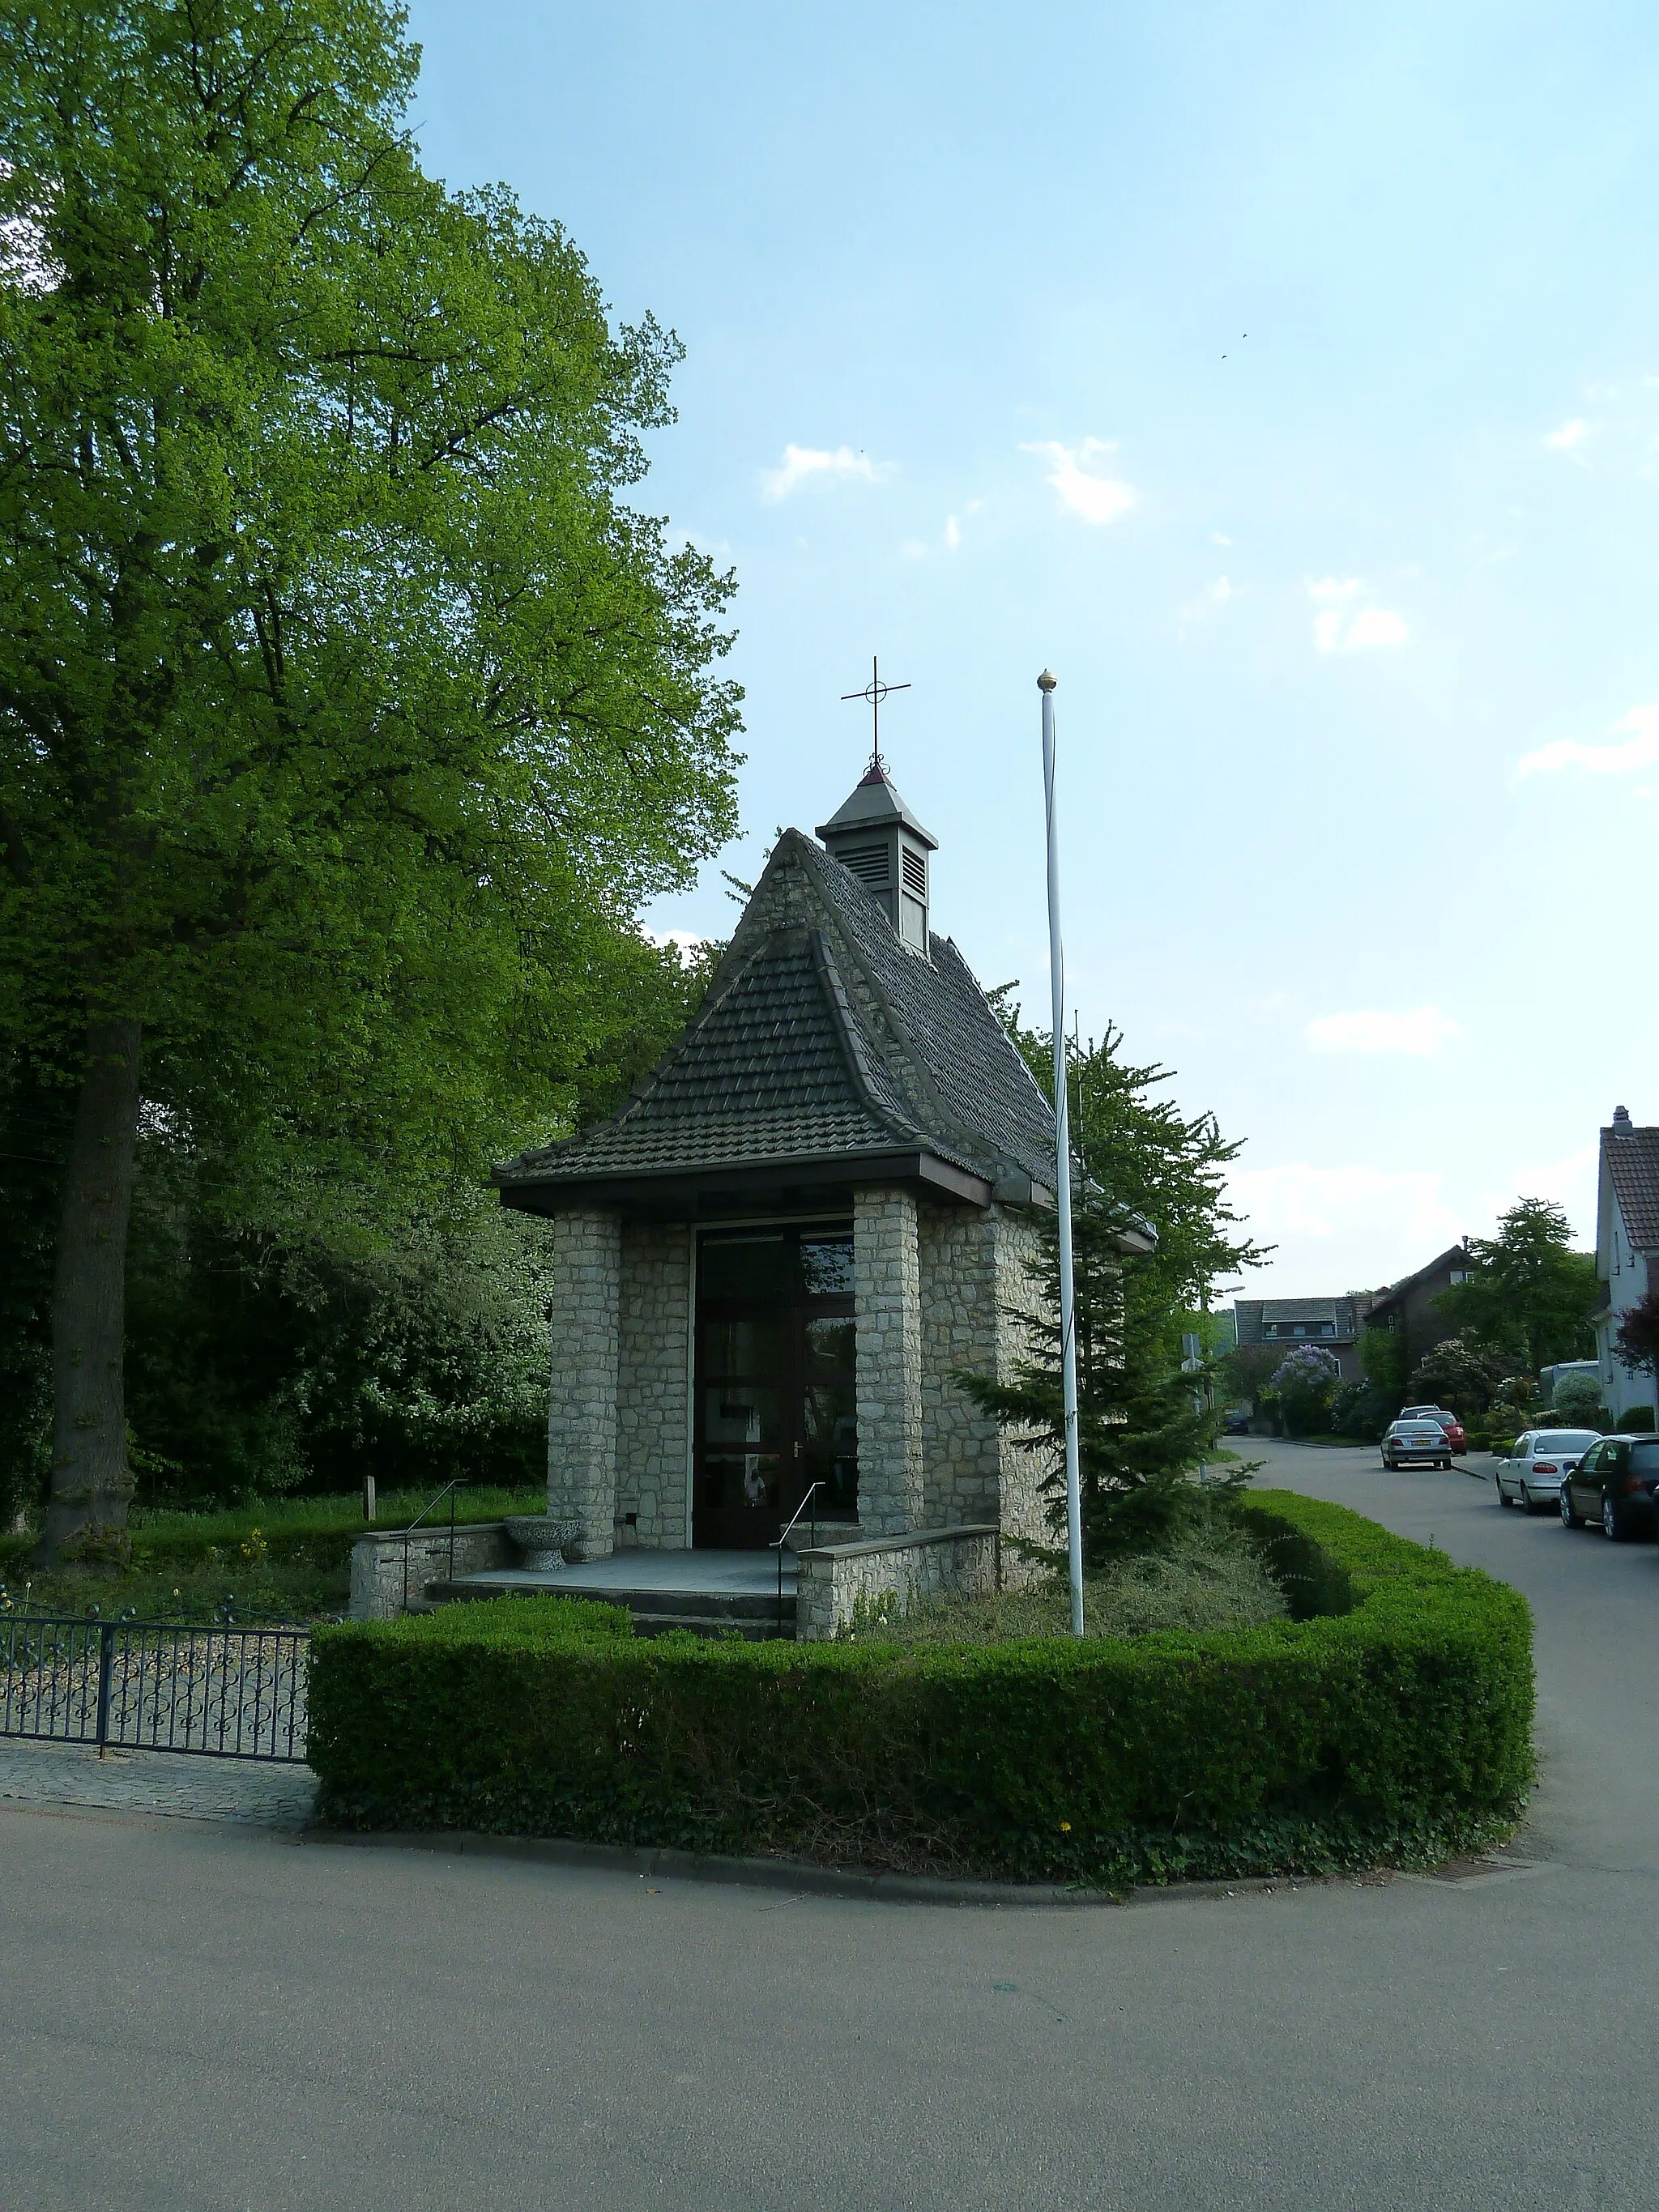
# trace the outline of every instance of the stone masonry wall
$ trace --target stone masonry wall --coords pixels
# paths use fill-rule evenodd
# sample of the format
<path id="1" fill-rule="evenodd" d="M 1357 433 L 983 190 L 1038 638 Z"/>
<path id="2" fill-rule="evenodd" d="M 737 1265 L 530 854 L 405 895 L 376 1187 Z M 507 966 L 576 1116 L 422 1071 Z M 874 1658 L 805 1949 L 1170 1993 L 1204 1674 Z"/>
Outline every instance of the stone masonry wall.
<path id="1" fill-rule="evenodd" d="M 980 1412 L 952 1378 L 955 1370 L 990 1376 L 999 1373 L 995 1209 L 924 1201 L 918 1211 L 923 1350 L 921 1396 L 926 1527 L 933 1528 L 968 1522 L 994 1522 L 999 1517 L 1000 1431 L 994 1419 Z"/>
<path id="2" fill-rule="evenodd" d="M 886 1188 L 854 1192 L 854 1257 L 860 1526 L 872 1537 L 900 1534 L 923 1526 L 922 1348 L 916 1199 L 907 1188 Z"/>
<path id="3" fill-rule="evenodd" d="M 404 1610 L 405 1597 L 418 1601 L 428 1582 L 447 1578 L 452 1568 L 457 1576 L 516 1565 L 519 1557 L 501 1522 L 462 1524 L 456 1529 L 453 1547 L 447 1526 L 418 1528 L 405 1544 L 394 1532 L 381 1532 L 357 1540 L 351 1550 L 349 1617 L 355 1620 L 394 1619 Z"/>
<path id="4" fill-rule="evenodd" d="M 879 1540 L 808 1549 L 799 1553 L 796 1591 L 796 1640 L 830 1640 L 860 1617 L 901 1618 L 917 1604 L 934 1597 L 989 1595 L 1000 1587 L 1004 1553 L 995 1526 L 976 1526 Z"/>
<path id="5" fill-rule="evenodd" d="M 1026 1263 L 1041 1256 L 1038 1222 L 1030 1214 L 993 1208 L 995 1271 L 995 1305 L 998 1316 L 997 1370 L 1000 1380 L 1008 1382 L 1032 1341 L 1027 1322 L 1039 1314 L 1042 1303 L 1042 1287 L 1030 1279 Z M 1040 1486 L 1044 1469 L 1042 1456 L 1017 1444 L 1005 1431 L 999 1438 L 1000 1523 L 1004 1533 L 1050 1547 L 1057 1540 L 1047 1521 L 1047 1507 Z M 1012 1578 L 1014 1557 L 1005 1553 L 1005 1580 Z"/>
<path id="6" fill-rule="evenodd" d="M 690 1232 L 684 1225 L 628 1225 L 622 1235 L 616 1540 L 617 1545 L 677 1549 L 687 1544 L 686 1492 L 690 1409 L 688 1389 L 690 1261 Z M 625 1522 L 629 1512 L 637 1516 L 634 1527 Z"/>
<path id="7" fill-rule="evenodd" d="M 617 1493 L 621 1268 L 621 1220 L 615 1212 L 595 1209 L 559 1213 L 553 1220 L 548 1480 L 549 1515 L 579 1521 L 582 1537 L 569 1556 L 582 1559 L 609 1556 L 613 1547 Z"/>

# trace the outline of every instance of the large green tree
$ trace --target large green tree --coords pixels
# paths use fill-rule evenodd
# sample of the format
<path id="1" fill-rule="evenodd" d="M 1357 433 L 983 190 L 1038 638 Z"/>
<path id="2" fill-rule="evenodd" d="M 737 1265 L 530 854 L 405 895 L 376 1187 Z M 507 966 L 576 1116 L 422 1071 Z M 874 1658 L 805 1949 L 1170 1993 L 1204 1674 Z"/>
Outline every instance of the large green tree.
<path id="1" fill-rule="evenodd" d="M 1501 1217 L 1495 1237 L 1468 1240 L 1474 1263 L 1466 1280 L 1440 1293 L 1434 1303 L 1464 1341 L 1492 1354 L 1502 1365 L 1522 1366 L 1533 1375 L 1543 1365 L 1589 1356 L 1595 1349 L 1592 1316 L 1599 1294 L 1593 1256 L 1571 1249 L 1570 1224 L 1564 1210 L 1551 1201 L 1521 1200 Z"/>
<path id="2" fill-rule="evenodd" d="M 488 1157 L 568 1115 L 595 1055 L 616 1057 L 617 1008 L 648 981 L 654 955 L 631 923 L 641 899 L 684 877 L 729 830 L 737 694 L 714 677 L 728 580 L 623 500 L 644 468 L 641 434 L 664 422 L 675 342 L 651 322 L 613 331 L 584 262 L 557 226 L 525 214 L 504 189 L 457 195 L 422 174 L 404 118 L 417 64 L 398 9 L 370 0 L 41 0 L 0 15 L 0 1035 L 73 1097 L 54 1256 L 52 1491 L 45 1552 L 120 1528 L 131 1490 L 122 1391 L 124 1265 L 141 1121 L 213 1158 L 226 1218 L 330 1224 L 424 1203 Z"/>
<path id="3" fill-rule="evenodd" d="M 1241 1146 L 1223 1138 L 1212 1114 L 1188 1117 L 1163 1091 L 1171 1071 L 1126 1060 L 1121 1032 L 1109 1028 L 1103 1039 L 1072 1046 L 1067 1057 L 1073 1172 L 1079 1451 L 1085 1556 L 1091 1561 L 1157 1538 L 1181 1512 L 1190 1494 L 1184 1477 L 1214 1449 L 1226 1409 L 1215 1402 L 1207 1362 L 1193 1367 L 1183 1358 L 1183 1340 L 1214 1284 L 1266 1256 L 1243 1231 L 1225 1197 L 1225 1170 Z M 1005 1386 L 987 1378 L 963 1378 L 972 1395 L 1042 1455 L 1055 1528 L 1064 1524 L 1064 1425 L 1059 1324 L 1053 1320 L 1037 1326 L 1032 1353 Z M 1052 1096 L 1052 1056 L 1048 1037 L 1023 1029 L 1015 1017 L 1010 1029 L 1036 1076 Z M 1057 1236 L 1047 1223 L 1038 1270 L 1047 1315 L 1059 1311 Z M 1153 1249 L 1127 1249 L 1146 1226 L 1156 1233 Z"/>

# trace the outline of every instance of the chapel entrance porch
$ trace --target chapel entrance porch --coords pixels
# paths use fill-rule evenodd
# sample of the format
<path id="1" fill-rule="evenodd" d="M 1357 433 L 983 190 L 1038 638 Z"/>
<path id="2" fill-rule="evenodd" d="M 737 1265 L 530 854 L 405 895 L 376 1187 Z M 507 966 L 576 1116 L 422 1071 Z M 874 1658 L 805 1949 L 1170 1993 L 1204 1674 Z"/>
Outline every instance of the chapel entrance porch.
<path id="1" fill-rule="evenodd" d="M 855 1523 L 858 1516 L 858 1449 L 855 1383 L 855 1318 L 853 1225 L 845 1221 L 707 1230 L 697 1239 L 696 1376 L 693 1410 L 692 1544 L 699 1550 L 750 1551 L 772 1547 L 804 1503 L 816 1523 Z"/>

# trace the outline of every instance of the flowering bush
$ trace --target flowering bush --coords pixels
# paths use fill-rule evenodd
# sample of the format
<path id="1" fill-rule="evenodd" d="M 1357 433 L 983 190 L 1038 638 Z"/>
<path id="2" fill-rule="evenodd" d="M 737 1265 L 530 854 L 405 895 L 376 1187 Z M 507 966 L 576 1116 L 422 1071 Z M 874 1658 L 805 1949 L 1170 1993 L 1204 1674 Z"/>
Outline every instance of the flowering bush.
<path id="1" fill-rule="evenodd" d="M 1310 1344 L 1297 1346 L 1286 1356 L 1274 1373 L 1269 1385 L 1277 1400 L 1288 1431 L 1292 1434 L 1323 1425 L 1340 1377 L 1340 1365 L 1334 1355 L 1317 1346 Z"/>

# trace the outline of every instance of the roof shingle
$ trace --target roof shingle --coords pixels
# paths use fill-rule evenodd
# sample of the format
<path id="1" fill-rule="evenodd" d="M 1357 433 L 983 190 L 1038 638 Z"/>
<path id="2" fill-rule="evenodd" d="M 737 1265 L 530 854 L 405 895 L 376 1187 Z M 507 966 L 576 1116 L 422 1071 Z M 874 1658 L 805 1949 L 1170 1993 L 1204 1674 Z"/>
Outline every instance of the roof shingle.
<path id="1" fill-rule="evenodd" d="M 616 1114 L 575 1138 L 524 1155 L 495 1172 L 505 1189 L 727 1167 L 923 1149 L 993 1182 L 1012 1171 L 1045 1187 L 1053 1182 L 1053 1114 L 954 944 L 935 934 L 926 959 L 905 948 L 879 904 L 850 872 L 796 830 L 781 837 L 696 1018 Z"/>
<path id="2" fill-rule="evenodd" d="M 1630 1244 L 1638 1251 L 1659 1251 L 1659 1127 L 1629 1125 L 1627 1134 L 1607 1127 L 1601 1130 L 1601 1148 Z"/>

